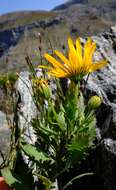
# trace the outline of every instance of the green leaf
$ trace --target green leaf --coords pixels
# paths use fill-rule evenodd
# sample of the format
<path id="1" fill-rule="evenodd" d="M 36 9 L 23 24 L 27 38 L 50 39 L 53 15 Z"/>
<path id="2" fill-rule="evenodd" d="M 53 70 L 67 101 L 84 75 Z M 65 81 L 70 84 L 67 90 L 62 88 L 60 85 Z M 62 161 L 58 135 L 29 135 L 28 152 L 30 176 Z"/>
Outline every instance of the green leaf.
<path id="1" fill-rule="evenodd" d="M 25 154 L 29 156 L 29 158 L 41 163 L 48 162 L 52 162 L 53 164 L 53 159 L 51 158 L 45 153 L 38 149 L 32 145 L 30 144 L 26 144 L 25 142 L 21 142 L 21 146 L 22 150 L 26 153 Z"/>
<path id="2" fill-rule="evenodd" d="M 70 144 L 68 146 L 68 151 L 70 156 L 69 157 L 71 162 L 73 163 L 77 163 L 86 157 L 87 153 L 89 148 L 92 147 L 93 143 L 93 139 L 94 140 L 96 135 L 95 131 L 95 127 L 92 124 L 94 123 L 90 123 L 90 125 L 83 127 L 82 130 L 78 131 L 77 129 L 77 133 L 73 135 L 73 139 L 72 137 Z"/>
<path id="3" fill-rule="evenodd" d="M 57 118 L 57 120 L 60 126 L 63 127 L 66 125 L 65 116 L 63 111 L 61 110 L 58 115 Z"/>
<path id="4" fill-rule="evenodd" d="M 88 139 L 86 139 L 86 137 L 82 139 L 79 139 L 78 141 L 71 144 L 70 144 L 68 149 L 72 151 L 75 150 L 81 151 L 82 150 L 86 148 L 87 146 L 88 148 Z"/>
<path id="5" fill-rule="evenodd" d="M 14 173 L 13 175 L 13 173 L 7 166 L 5 169 L 4 167 L 1 171 L 1 173 L 5 180 L 7 184 L 11 187 L 13 187 L 17 190 L 29 190 L 29 188 L 26 184 L 22 184 L 24 183 L 20 180 L 19 179 Z"/>
<path id="6" fill-rule="evenodd" d="M 49 179 L 44 176 L 40 175 L 38 175 L 38 176 L 42 183 L 45 187 L 45 190 L 50 190 L 52 186 L 52 183 Z"/>
<path id="7" fill-rule="evenodd" d="M 56 139 L 57 133 L 51 129 L 47 126 L 44 126 L 44 124 L 42 122 L 35 119 L 34 118 L 32 122 L 32 126 L 34 129 L 36 133 L 37 131 L 39 137 L 41 132 L 42 134 L 48 136 L 49 137 L 50 136 L 54 136 Z"/>
<path id="8" fill-rule="evenodd" d="M 78 137 L 76 139 L 72 140 L 72 143 L 68 145 L 68 149 L 70 157 L 74 163 L 75 162 L 80 161 L 84 158 L 89 147 L 88 142 L 88 136 L 86 135 L 82 136 L 84 135 L 78 135 Z"/>
<path id="9" fill-rule="evenodd" d="M 78 103 L 78 107 L 81 112 L 84 113 L 85 107 L 83 94 L 80 92 Z"/>
<path id="10" fill-rule="evenodd" d="M 1 170 L 2 175 L 5 179 L 6 183 L 10 186 L 11 186 L 16 183 L 19 183 L 20 185 L 20 181 L 14 177 L 12 173 L 8 167 L 5 168 Z"/>
<path id="11" fill-rule="evenodd" d="M 65 106 L 66 116 L 70 121 L 75 121 L 77 116 L 78 106 L 77 108 L 77 103 L 73 97 L 69 97 L 71 98 L 67 101 Z"/>

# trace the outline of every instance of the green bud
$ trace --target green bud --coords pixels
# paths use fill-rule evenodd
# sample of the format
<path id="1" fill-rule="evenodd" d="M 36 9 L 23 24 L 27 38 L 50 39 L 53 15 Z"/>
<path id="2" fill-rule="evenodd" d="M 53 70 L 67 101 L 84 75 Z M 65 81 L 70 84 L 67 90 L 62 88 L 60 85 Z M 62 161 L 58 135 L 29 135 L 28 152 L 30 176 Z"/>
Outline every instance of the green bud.
<path id="1" fill-rule="evenodd" d="M 102 102 L 100 97 L 96 95 L 94 96 L 93 96 L 89 99 L 88 104 L 89 105 L 87 105 L 89 109 L 93 109 L 93 110 L 98 108 L 98 106 L 99 108 Z"/>
<path id="2" fill-rule="evenodd" d="M 41 85 L 41 89 L 42 91 L 41 92 L 45 98 L 46 99 L 50 99 L 51 95 L 51 91 L 48 85 L 44 84 Z"/>
<path id="3" fill-rule="evenodd" d="M 46 99 L 49 99 L 51 96 L 51 91 L 47 82 L 48 81 L 42 78 L 36 78 L 38 79 L 34 79 L 33 82 L 34 88 L 36 89 L 40 96 Z"/>

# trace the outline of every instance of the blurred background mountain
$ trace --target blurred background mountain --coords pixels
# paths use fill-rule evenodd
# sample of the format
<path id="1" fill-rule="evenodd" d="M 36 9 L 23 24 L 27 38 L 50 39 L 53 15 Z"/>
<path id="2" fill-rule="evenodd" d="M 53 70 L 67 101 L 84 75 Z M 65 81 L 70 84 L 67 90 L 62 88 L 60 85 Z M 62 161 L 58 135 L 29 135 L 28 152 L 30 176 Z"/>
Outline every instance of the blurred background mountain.
<path id="1" fill-rule="evenodd" d="M 63 4 L 54 8 L 53 10 L 49 11 L 26 11 L 16 12 L 5 14 L 0 16 L 0 73 L 6 73 L 12 71 L 18 71 L 25 70 L 26 66 L 25 57 L 27 54 L 32 55 L 34 61 L 37 65 L 39 60 L 38 61 L 39 52 L 38 48 L 41 49 L 41 54 L 51 49 L 51 42 L 54 49 L 55 47 L 60 49 L 65 47 L 67 41 L 67 37 L 71 35 L 73 37 L 82 36 L 88 36 L 95 35 L 99 33 L 104 31 L 108 31 L 112 25 L 116 25 L 116 0 L 70 0 Z M 40 33 L 42 38 L 42 42 L 40 45 Z"/>

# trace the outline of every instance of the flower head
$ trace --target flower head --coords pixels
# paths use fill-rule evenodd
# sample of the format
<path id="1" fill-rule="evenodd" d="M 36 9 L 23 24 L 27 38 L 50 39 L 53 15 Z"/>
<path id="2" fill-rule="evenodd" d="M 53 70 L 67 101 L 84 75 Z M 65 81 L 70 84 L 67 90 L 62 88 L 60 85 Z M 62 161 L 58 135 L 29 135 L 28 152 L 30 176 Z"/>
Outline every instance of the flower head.
<path id="1" fill-rule="evenodd" d="M 77 38 L 75 45 L 70 37 L 68 40 L 69 51 L 68 52 L 68 58 L 64 56 L 61 52 L 57 51 L 55 51 L 55 53 L 58 58 L 59 59 L 57 59 L 50 55 L 46 53 L 44 56 L 46 60 L 50 62 L 53 65 L 51 66 L 41 66 L 39 67 L 48 69 L 48 74 L 50 74 L 52 76 L 62 78 L 72 78 L 77 80 L 81 80 L 83 77 L 83 76 L 87 74 L 95 71 L 103 67 L 107 64 L 107 60 L 103 60 L 98 62 L 94 62 L 93 64 L 93 54 L 95 51 L 96 47 L 96 43 L 91 40 L 93 39 L 89 38 L 88 39 L 86 43 L 85 42 L 84 49 L 81 43 L 80 38 Z"/>

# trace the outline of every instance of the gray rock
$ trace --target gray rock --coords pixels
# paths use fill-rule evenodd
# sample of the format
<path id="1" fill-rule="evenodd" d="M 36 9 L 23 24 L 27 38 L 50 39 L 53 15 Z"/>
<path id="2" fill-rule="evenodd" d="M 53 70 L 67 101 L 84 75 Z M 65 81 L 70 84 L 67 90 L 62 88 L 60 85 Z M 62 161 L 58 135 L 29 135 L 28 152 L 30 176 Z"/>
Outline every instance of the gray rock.
<path id="1" fill-rule="evenodd" d="M 0 111 L 0 166 L 4 161 L 2 157 L 2 153 L 4 157 L 4 160 L 9 150 L 10 140 L 11 130 L 9 124 L 10 121 L 12 124 L 12 116 L 8 115 L 10 116 L 7 115 L 8 118 L 9 116 L 9 122 L 7 121 L 6 114 L 4 112 Z"/>
<path id="2" fill-rule="evenodd" d="M 98 60 L 102 57 L 107 59 L 109 63 L 105 68 L 101 70 L 96 72 L 90 76 L 87 85 L 87 89 L 89 94 L 95 94 L 99 95 L 103 99 L 103 103 L 101 107 L 97 112 L 97 137 L 100 144 L 99 143 L 99 148 L 97 149 L 97 153 L 98 157 L 95 158 L 95 163 L 97 166 L 97 170 L 95 171 L 100 178 L 101 178 L 103 182 L 103 186 L 102 188 L 106 190 L 115 190 L 116 188 L 116 184 L 115 175 L 114 171 L 116 170 L 115 162 L 116 158 L 116 52 L 114 47 L 114 42 L 116 42 L 116 28 L 115 26 L 111 28 L 111 32 L 107 33 L 108 32 L 98 35 L 100 36 L 94 36 L 93 38 L 96 42 L 98 46 L 98 51 L 94 58 L 94 59 Z"/>
<path id="3" fill-rule="evenodd" d="M 17 82 L 16 85 L 17 90 L 20 95 L 21 99 L 20 106 L 20 110 L 18 114 L 19 116 L 19 124 L 21 131 L 25 130 L 24 131 L 23 135 L 28 143 L 30 143 L 34 144 L 36 140 L 36 138 L 34 134 L 33 130 L 30 123 L 32 118 L 36 117 L 36 109 L 35 105 L 33 101 L 32 94 L 32 88 L 31 83 L 29 79 L 29 74 L 28 72 L 24 72 L 20 74 L 20 77 Z"/>

